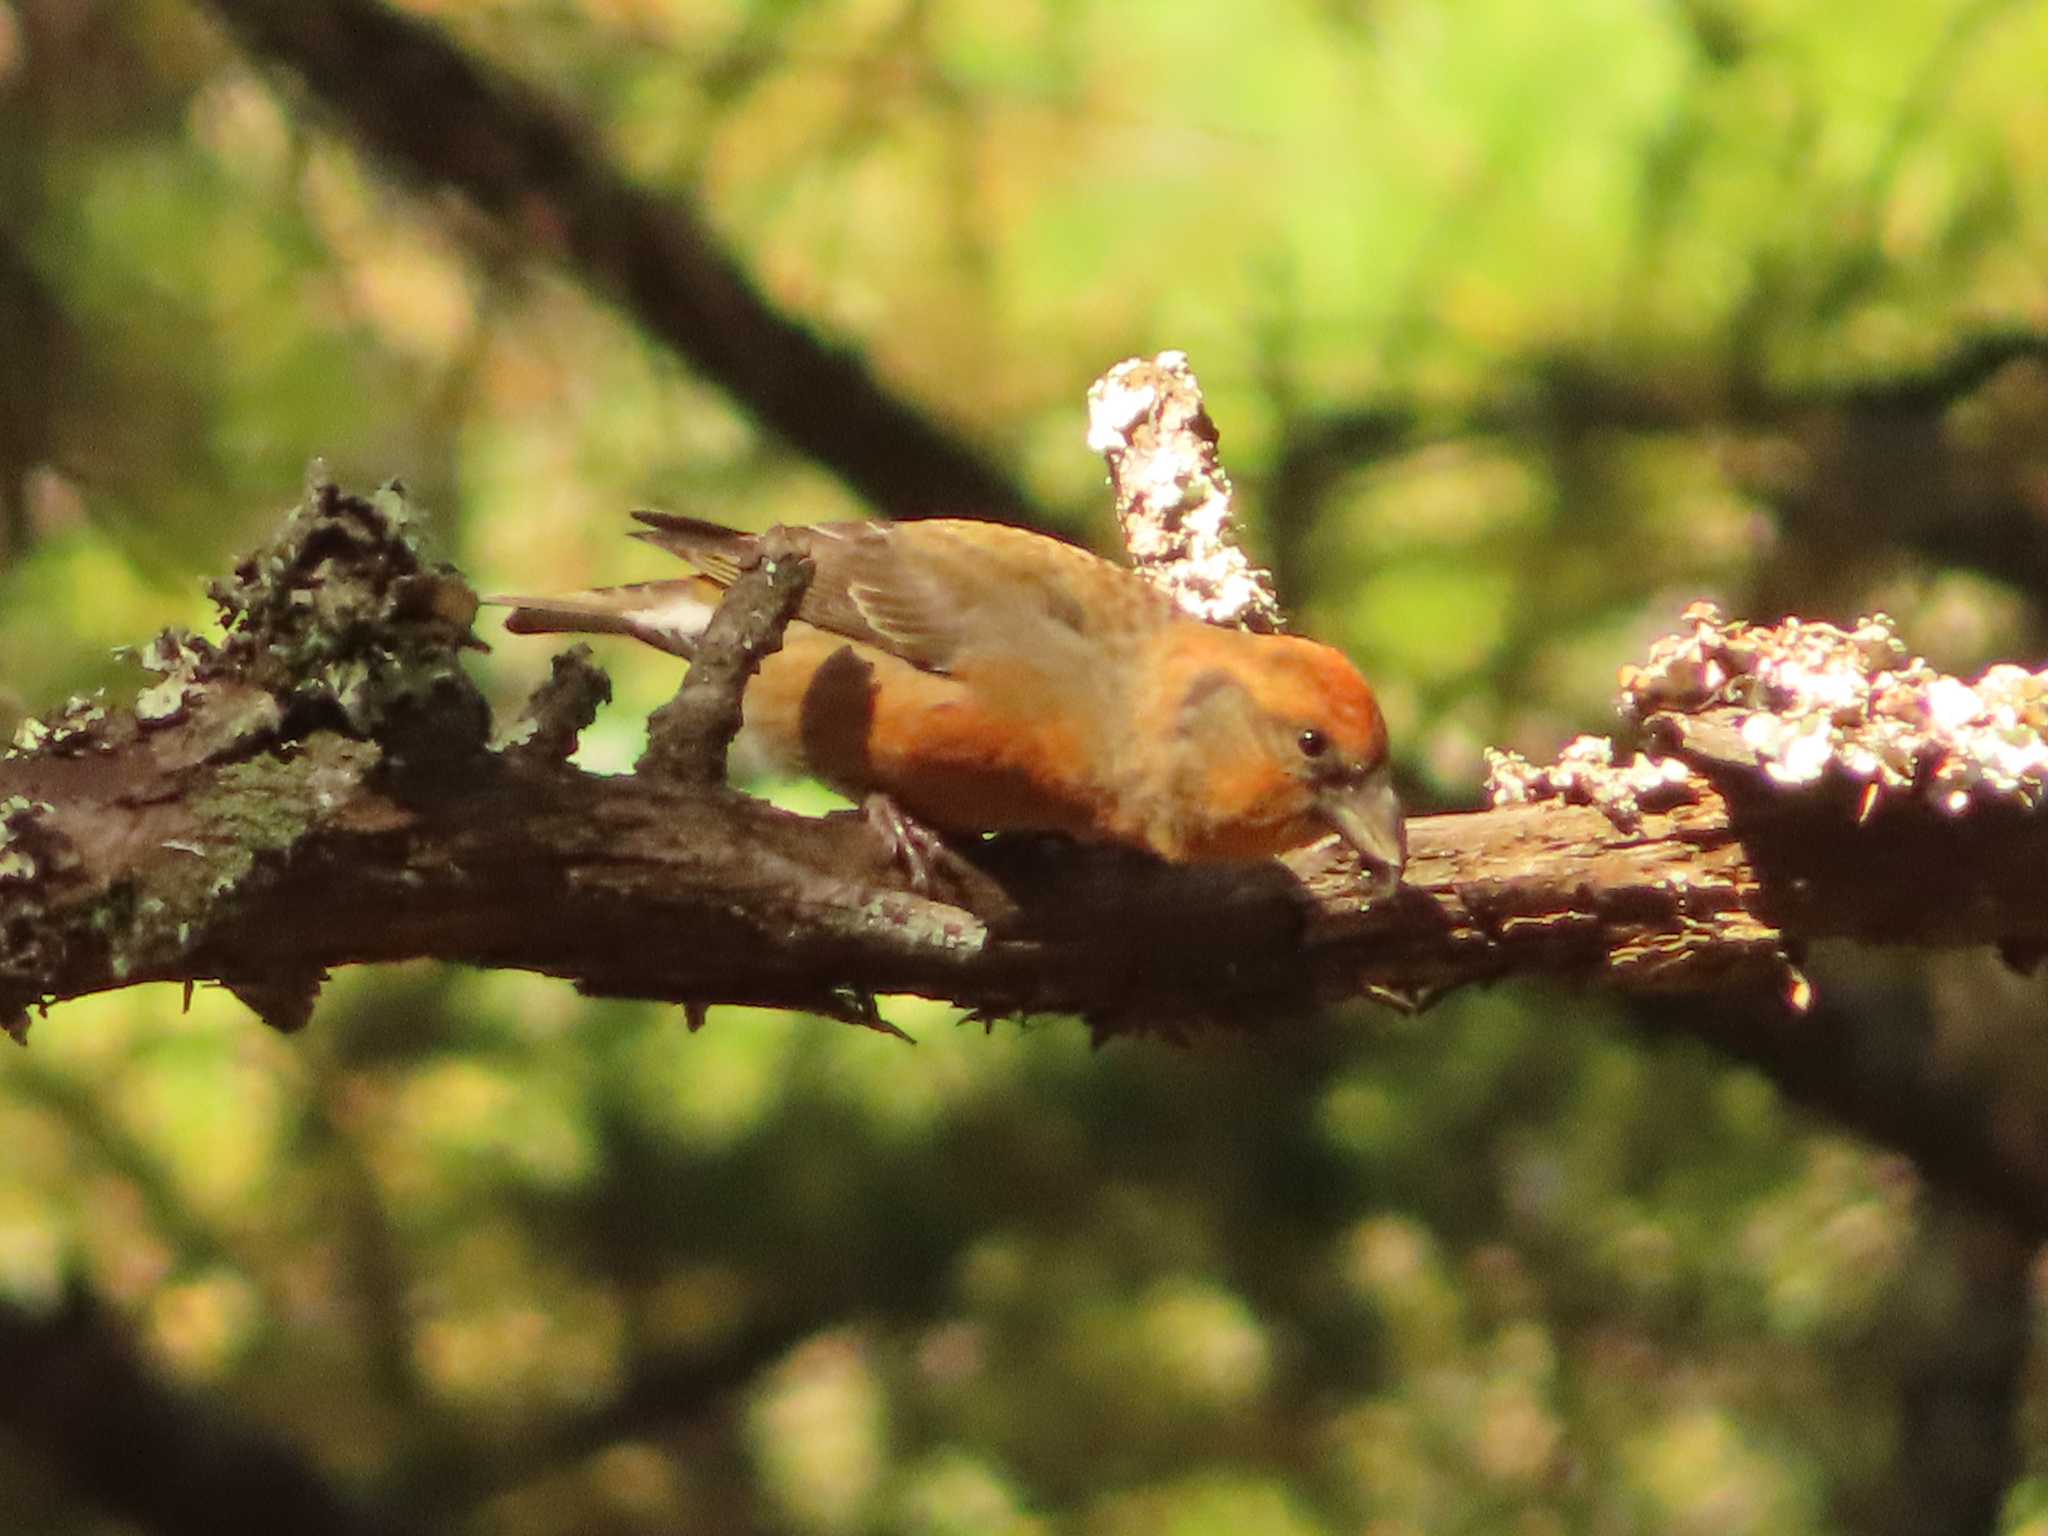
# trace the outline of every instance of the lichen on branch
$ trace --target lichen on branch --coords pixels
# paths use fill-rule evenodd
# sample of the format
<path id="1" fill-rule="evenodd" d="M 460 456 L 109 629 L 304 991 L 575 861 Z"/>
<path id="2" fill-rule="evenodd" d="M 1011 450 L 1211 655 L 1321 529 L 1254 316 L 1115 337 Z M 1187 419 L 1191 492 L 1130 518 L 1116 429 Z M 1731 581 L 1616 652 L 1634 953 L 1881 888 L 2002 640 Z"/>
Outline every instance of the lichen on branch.
<path id="1" fill-rule="evenodd" d="M 96 976 L 111 984 L 162 976 L 187 978 L 217 931 L 258 914 L 277 869 L 375 773 L 454 763 L 481 751 L 490 712 L 459 663 L 477 601 L 456 572 L 423 559 L 400 486 L 358 499 L 318 477 L 275 537 L 209 588 L 219 614 L 216 640 L 168 630 L 135 653 L 154 678 L 127 710 L 78 699 L 48 718 L 26 721 L 0 767 L 9 812 L 0 826 L 0 915 L 0 1018 L 19 1019 L 24 1009 Z M 252 995 L 305 992 L 306 965 L 213 972 Z"/>
<path id="2" fill-rule="evenodd" d="M 1697 798 L 1700 785 L 1715 775 L 1795 792 L 1828 784 L 1855 791 L 1859 818 L 1908 802 L 1956 819 L 1996 807 L 2035 811 L 2048 795 L 2048 673 L 2006 663 L 1991 666 L 1973 683 L 1942 673 L 1908 650 L 1888 615 L 1870 615 L 1849 628 L 1793 617 L 1771 626 L 1729 620 L 1711 603 L 1696 603 L 1681 613 L 1679 630 L 1654 642 L 1644 663 L 1621 668 L 1618 713 L 1624 732 L 1649 751 L 1618 751 L 1611 736 L 1580 736 L 1542 768 L 1512 753 L 1489 752 L 1488 798 L 1496 807 L 1555 798 L 1597 806 L 1625 826 L 1646 806 Z"/>

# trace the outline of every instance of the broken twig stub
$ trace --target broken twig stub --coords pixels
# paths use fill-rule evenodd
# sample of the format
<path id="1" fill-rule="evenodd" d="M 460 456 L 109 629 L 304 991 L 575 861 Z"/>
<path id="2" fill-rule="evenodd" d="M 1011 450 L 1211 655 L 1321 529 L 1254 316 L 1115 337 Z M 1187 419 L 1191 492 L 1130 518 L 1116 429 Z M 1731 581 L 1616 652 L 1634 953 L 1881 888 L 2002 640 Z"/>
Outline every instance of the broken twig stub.
<path id="1" fill-rule="evenodd" d="M 743 694 L 763 659 L 779 649 L 785 629 L 799 607 L 813 568 L 809 559 L 782 529 L 772 529 L 762 537 L 759 557 L 730 585 L 696 645 L 690 668 L 676 695 L 649 718 L 649 744 L 635 768 L 694 785 L 715 785 L 724 782 L 730 745 L 741 727 Z"/>
<path id="2" fill-rule="evenodd" d="M 1106 458 L 1123 542 L 1136 569 L 1174 598 L 1183 609 L 1208 622 L 1274 633 L 1285 628 L 1269 574 L 1252 564 L 1237 543 L 1232 526 L 1232 486 L 1218 455 L 1218 436 L 1185 353 L 1168 350 L 1151 359 L 1129 359 L 1110 369 L 1090 390 L 1088 444 Z"/>

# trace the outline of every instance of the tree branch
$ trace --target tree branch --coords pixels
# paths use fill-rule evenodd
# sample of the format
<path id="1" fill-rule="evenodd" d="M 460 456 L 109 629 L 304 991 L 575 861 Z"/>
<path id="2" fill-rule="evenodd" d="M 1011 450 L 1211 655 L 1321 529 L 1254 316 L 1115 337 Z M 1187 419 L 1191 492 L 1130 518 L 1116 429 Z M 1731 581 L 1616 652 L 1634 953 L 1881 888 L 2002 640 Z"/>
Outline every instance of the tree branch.
<path id="1" fill-rule="evenodd" d="M 1613 434 L 1688 435 L 1701 441 L 1796 442 L 1811 465 L 1804 489 L 1760 482 L 1756 492 L 1776 506 L 1788 529 L 1828 535 L 1838 521 L 1850 521 L 1849 547 L 1873 551 L 1896 546 L 2036 592 L 2048 590 L 2048 542 L 2024 472 L 1983 460 L 1942 430 L 1949 411 L 2011 371 L 2048 367 L 2048 334 L 2004 328 L 1958 339 L 1947 353 L 1918 366 L 1873 375 L 1779 386 L 1745 375 L 1703 370 L 1621 371 L 1581 356 L 1538 354 L 1523 360 L 1516 386 L 1446 409 L 1398 395 L 1300 418 L 1271 463 L 1266 485 L 1268 503 L 1303 518 L 1357 467 L 1452 440 L 1494 437 L 1573 440 Z"/>
<path id="2" fill-rule="evenodd" d="M 838 475 L 880 511 L 897 518 L 968 512 L 1020 522 L 1041 521 L 1024 492 L 979 452 L 878 382 L 854 351 L 826 343 L 798 320 L 771 307 L 685 198 L 655 193 L 631 181 L 590 143 L 585 132 L 533 91 L 464 54 L 438 28 L 369 0 L 205 0 L 251 51 L 291 69 L 362 144 L 423 184 L 457 190 L 499 227 L 511 248 L 548 251 L 616 301 L 770 429 Z"/>
<path id="3" fill-rule="evenodd" d="M 1394 901 L 1363 903 L 1359 869 L 1331 842 L 1266 866 L 1189 868 L 1048 839 L 998 840 L 964 848 L 968 863 L 932 897 L 913 893 L 857 813 L 808 820 L 701 781 L 586 775 L 547 752 L 487 749 L 485 708 L 458 664 L 474 602 L 454 572 L 422 563 L 396 491 L 361 500 L 320 485 L 278 538 L 217 587 L 227 634 L 219 645 L 167 636 L 144 657 L 163 677 L 130 710 L 73 710 L 28 732 L 32 745 L 0 762 L 0 1014 L 143 981 L 221 980 L 256 1002 L 282 994 L 303 999 L 332 966 L 418 957 L 544 971 L 602 995 L 799 1007 L 847 1017 L 850 996 L 911 991 L 980 1013 L 1076 1012 L 1100 1034 L 1266 1027 L 1296 1011 L 1358 996 L 1418 1007 L 1454 986 L 1532 974 L 1594 982 L 1636 995 L 1730 993 L 1780 1019 L 1729 1046 L 1790 1083 L 1811 1079 L 1817 1038 L 1781 999 L 1802 1000 L 1795 960 L 1809 939 L 2048 949 L 2048 822 L 2015 799 L 1992 799 L 1958 815 L 1910 786 L 1869 807 L 1854 781 L 1831 773 L 1791 787 L 1752 746 L 1754 709 L 1680 648 L 1638 676 L 1650 734 L 1671 750 L 1633 797 L 1588 791 L 1589 775 L 1552 769 L 1528 802 L 1414 822 L 1406 881 Z M 2027 1106 L 1972 1172 L 1977 1194 L 2048 1231 L 2047 1107 Z M 1676 1025 L 1728 1047 L 1712 1011 Z M 1706 632 L 1762 656 L 1763 634 L 1739 629 Z M 1673 678 L 1715 685 L 1698 700 L 1674 695 Z"/>
<path id="4" fill-rule="evenodd" d="M 725 782 L 729 746 L 742 724 L 742 696 L 763 659 L 780 648 L 783 632 L 799 606 L 812 574 L 811 562 L 779 528 L 764 535 L 758 560 L 741 574 L 725 594 L 700 639 L 685 680 L 675 697 L 650 717 L 648 745 L 635 771 L 660 774 L 701 786 L 719 786 Z"/>
<path id="5" fill-rule="evenodd" d="M 976 1016 L 1074 1012 L 1101 1036 L 1213 1026 L 1258 1030 L 1291 1013 L 1362 996 L 1413 1010 L 1461 985 L 1530 974 L 1597 982 L 1639 998 L 1680 993 L 1737 1000 L 1676 1025 L 1760 1065 L 1800 1097 L 1823 1100 L 1801 954 L 1811 940 L 1998 946 L 2018 964 L 2048 953 L 2048 816 L 2048 675 L 1995 667 L 1973 688 L 1909 658 L 1887 624 L 1744 626 L 1700 606 L 1625 679 L 1625 723 L 1654 756 L 1584 737 L 1547 769 L 1499 755 L 1490 780 L 1494 809 L 1415 821 L 1403 885 L 1375 902 L 1352 855 L 1334 840 L 1258 866 L 1174 867 L 1125 851 L 1027 837 L 967 844 L 917 890 L 860 815 L 802 819 L 728 790 L 719 771 L 746 681 L 801 596 L 805 563 L 769 554 L 727 594 L 679 698 L 658 715 L 645 771 L 630 778 L 588 776 L 566 762 L 602 681 L 573 651 L 534 700 L 529 739 L 492 752 L 487 708 L 459 664 L 477 601 L 455 571 L 422 562 L 398 487 L 364 500 L 317 483 L 276 540 L 215 587 L 225 640 L 162 636 L 140 659 L 162 677 L 125 712 L 80 705 L 30 727 L 0 767 L 0 1023 L 25 1035 L 27 1008 L 143 980 L 220 981 L 279 1028 L 303 1025 L 332 966 L 419 957 L 547 972 L 592 993 L 680 1001 L 695 1023 L 713 1001 L 798 1007 L 873 1025 L 873 994 L 904 991 L 955 1002 Z M 2048 1103 L 2000 1101 L 1998 1133 L 1929 1147 L 1904 1103 L 1956 1100 L 1933 1069 L 1871 1096 L 1844 1088 L 1837 1109 L 2032 1231 L 2048 1235 Z M 1096 433 L 1135 503 L 1161 502 L 1208 457 L 1193 377 L 1171 357 L 1171 386 L 1131 392 Z"/>
<path id="6" fill-rule="evenodd" d="M 1272 633 L 1284 627 L 1270 575 L 1252 566 L 1235 541 L 1232 523 L 1232 486 L 1218 454 L 1219 436 L 1184 353 L 1168 352 L 1153 358 L 1131 358 L 1112 367 L 1091 389 L 1089 443 L 1107 462 L 1123 544 L 1137 570 L 1173 597 L 1184 610 L 1209 622 Z"/>

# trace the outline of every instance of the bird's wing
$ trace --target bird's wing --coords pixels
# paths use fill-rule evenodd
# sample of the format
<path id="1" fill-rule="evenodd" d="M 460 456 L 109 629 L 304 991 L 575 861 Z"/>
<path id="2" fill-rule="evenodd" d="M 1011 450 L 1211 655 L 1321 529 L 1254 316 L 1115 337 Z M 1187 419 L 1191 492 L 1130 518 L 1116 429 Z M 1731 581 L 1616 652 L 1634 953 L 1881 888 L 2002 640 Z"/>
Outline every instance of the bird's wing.
<path id="1" fill-rule="evenodd" d="M 631 515 L 645 527 L 632 535 L 685 560 L 720 587 L 729 586 L 743 568 L 755 557 L 759 536 L 702 519 L 651 510 L 636 510 Z"/>
<path id="2" fill-rule="evenodd" d="M 1131 574 L 1071 544 L 1033 531 L 976 520 L 934 519 L 920 521 L 822 524 L 793 529 L 815 564 L 798 616 L 823 630 L 878 647 L 929 671 L 948 673 L 977 656 L 1071 680 L 1071 668 L 1091 665 L 1090 649 L 1126 628 L 1154 624 L 1172 613 L 1171 601 Z M 759 536 L 675 514 L 640 511 L 633 515 L 647 527 L 638 536 L 688 561 L 712 581 L 725 586 L 758 554 Z"/>
<path id="3" fill-rule="evenodd" d="M 948 671 L 995 655 L 1057 675 L 1072 667 L 1099 666 L 1101 647 L 1170 619 L 1172 602 L 1129 571 L 1052 536 L 987 521 L 935 520 L 819 530 L 845 546 L 847 594 L 874 629 L 893 640 L 898 651 L 922 665 Z"/>
<path id="4" fill-rule="evenodd" d="M 938 606 L 914 571 L 896 569 L 885 533 L 888 524 L 842 523 L 789 529 L 812 559 L 814 568 L 797 616 L 821 630 L 882 649 L 929 670 L 943 671 L 951 647 L 942 625 L 936 622 Z M 711 521 L 642 509 L 631 514 L 646 527 L 633 535 L 685 560 L 720 588 L 729 586 L 760 553 L 761 535 L 735 530 Z"/>
<path id="5" fill-rule="evenodd" d="M 917 521 L 825 524 L 792 529 L 815 566 L 797 616 L 816 629 L 875 649 L 928 674 L 964 685 L 961 695 L 935 696 L 930 720 L 920 716 L 916 734 L 966 730 L 969 705 L 978 731 L 1001 729 L 1024 741 L 1057 740 L 1077 784 L 1096 784 L 1128 735 L 1139 661 L 1153 635 L 1178 615 L 1172 600 L 1131 572 L 1054 537 L 995 523 L 960 518 Z M 697 520 L 642 512 L 643 537 L 693 563 L 712 582 L 727 583 L 759 554 L 759 537 Z"/>

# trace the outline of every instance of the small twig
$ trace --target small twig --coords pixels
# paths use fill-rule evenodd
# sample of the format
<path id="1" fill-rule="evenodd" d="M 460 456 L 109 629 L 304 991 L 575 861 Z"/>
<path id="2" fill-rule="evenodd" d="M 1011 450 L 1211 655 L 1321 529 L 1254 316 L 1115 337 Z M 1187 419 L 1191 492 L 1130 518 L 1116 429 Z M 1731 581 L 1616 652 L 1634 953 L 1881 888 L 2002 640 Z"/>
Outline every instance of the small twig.
<path id="1" fill-rule="evenodd" d="M 812 564 L 781 529 L 771 530 L 762 539 L 760 557 L 732 584 L 706 628 L 686 677 L 673 699 L 649 716 L 649 743 L 635 770 L 690 784 L 714 785 L 724 781 L 729 747 L 741 724 L 743 692 L 764 658 L 780 648 L 784 630 L 797 609 L 810 579 Z"/>
<path id="2" fill-rule="evenodd" d="M 593 722 L 600 707 L 613 697 L 609 676 L 593 663 L 590 647 L 580 644 L 554 657 L 550 677 L 535 690 L 524 709 L 521 726 L 525 734 L 506 749 L 509 753 L 535 763 L 563 763 L 573 754 L 582 732 Z"/>
<path id="3" fill-rule="evenodd" d="M 282 1034 L 296 1034 L 309 1023 L 328 974 L 324 968 L 287 969 L 273 975 L 223 978 L 223 986 L 268 1025 Z"/>
<path id="4" fill-rule="evenodd" d="M 1188 611 L 1209 622 L 1275 633 L 1285 628 L 1268 573 L 1252 565 L 1234 539 L 1231 523 L 1231 484 L 1217 453 L 1218 437 L 1185 354 L 1169 350 L 1150 360 L 1131 358 L 1111 368 L 1090 390 L 1089 446 L 1107 459 L 1123 541 L 1135 567 Z"/>

